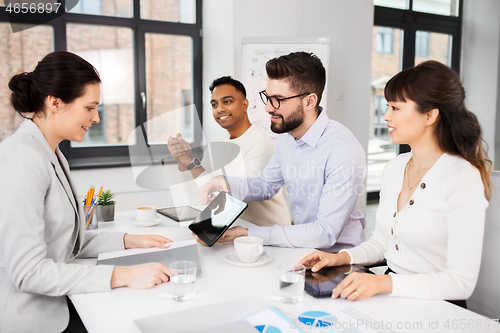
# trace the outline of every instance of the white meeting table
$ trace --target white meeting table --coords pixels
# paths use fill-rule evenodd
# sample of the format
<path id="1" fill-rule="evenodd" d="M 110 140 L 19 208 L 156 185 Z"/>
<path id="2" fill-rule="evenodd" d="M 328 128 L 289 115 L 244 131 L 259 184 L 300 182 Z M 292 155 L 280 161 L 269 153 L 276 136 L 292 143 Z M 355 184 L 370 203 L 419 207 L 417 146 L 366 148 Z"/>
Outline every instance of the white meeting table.
<path id="1" fill-rule="evenodd" d="M 202 274 L 196 279 L 196 295 L 193 300 L 185 302 L 177 302 L 172 299 L 170 282 L 164 283 L 151 289 L 141 290 L 126 288 L 114 289 L 110 292 L 79 294 L 70 295 L 74 304 L 89 333 L 137 332 L 133 320 L 167 313 L 171 313 L 243 298 L 252 298 L 266 303 L 288 313 L 294 313 L 303 308 L 335 312 L 339 306 L 347 305 L 361 312 L 370 314 L 386 323 L 391 322 L 392 332 L 500 332 L 500 324 L 495 324 L 492 320 L 444 301 L 420 300 L 390 296 L 386 294 L 380 294 L 365 300 L 352 302 L 345 300 L 333 300 L 329 298 L 314 298 L 305 292 L 303 302 L 293 305 L 284 304 L 279 301 L 277 265 L 287 262 L 296 262 L 314 250 L 302 248 L 282 248 L 265 246 L 264 250 L 272 256 L 272 260 L 262 266 L 251 268 L 236 267 L 224 261 L 224 254 L 234 250 L 233 243 L 215 244 L 212 248 L 198 245 Z M 135 212 L 116 213 L 115 222 L 101 222 L 95 232 L 110 231 L 119 231 L 134 234 L 159 234 L 175 241 L 190 240 L 194 238 L 187 227 L 181 227 L 165 216 L 160 224 L 150 227 L 136 227 L 128 220 L 135 216 Z M 76 260 L 83 264 L 95 265 L 96 259 Z M 238 220 L 237 224 L 244 226 L 250 225 L 247 221 Z M 193 320 L 179 316 L 179 321 Z M 169 332 L 166 326 L 162 331 Z"/>

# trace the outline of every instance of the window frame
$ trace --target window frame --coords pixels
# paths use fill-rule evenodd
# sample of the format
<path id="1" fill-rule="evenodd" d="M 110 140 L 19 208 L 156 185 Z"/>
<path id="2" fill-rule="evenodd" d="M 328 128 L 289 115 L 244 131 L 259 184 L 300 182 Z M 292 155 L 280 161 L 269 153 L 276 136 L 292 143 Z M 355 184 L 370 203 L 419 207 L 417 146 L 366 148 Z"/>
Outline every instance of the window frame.
<path id="1" fill-rule="evenodd" d="M 409 9 L 399 9 L 374 5 L 374 27 L 380 26 L 401 29 L 403 33 L 403 42 L 402 69 L 414 67 L 415 57 L 415 53 L 416 31 L 422 31 L 448 34 L 452 36 L 451 59 L 451 67 L 460 75 L 462 39 L 463 17 L 463 0 L 458 0 L 459 11 L 457 16 L 449 16 L 413 11 L 413 0 L 409 0 Z M 367 192 L 367 202 L 378 202 L 379 198 L 379 191 Z M 398 154 L 408 152 L 412 149 L 407 145 L 399 145 Z"/>
<path id="2" fill-rule="evenodd" d="M 193 76 L 193 99 L 201 125 L 203 120 L 202 109 L 202 0 L 195 0 L 196 10 L 196 23 L 182 23 L 144 19 L 140 17 L 140 0 L 131 0 L 133 7 L 133 17 L 122 17 L 72 13 L 68 12 L 49 22 L 42 22 L 39 16 L 28 13 L 19 20 L 11 23 L 49 25 L 53 27 L 54 35 L 54 51 L 67 50 L 67 25 L 73 23 L 128 28 L 132 30 L 134 62 L 135 128 L 144 124 L 147 120 L 147 102 L 144 108 L 141 102 L 141 92 L 146 93 L 146 58 L 145 39 L 146 33 L 156 33 L 170 35 L 188 36 L 192 38 L 193 60 L 192 64 Z M 81 147 L 71 147 L 71 143 L 66 140 L 60 143 L 59 148 L 69 162 L 71 169 L 86 169 L 108 167 L 131 166 L 128 144 L 116 145 Z M 10 23 L 5 6 L 0 6 L 0 22 L 6 22 Z M 197 147 L 202 139 L 202 134 L 200 129 L 195 128 L 194 137 L 194 143 Z M 159 144 L 147 145 L 151 151 L 165 151 L 166 144 Z M 149 153 L 145 152 L 141 160 L 146 164 L 152 164 Z M 162 163 L 175 163 L 169 155 Z M 65 0 L 53 0 L 62 4 L 61 7 L 65 6 Z M 141 142 L 137 138 L 135 142 Z"/>

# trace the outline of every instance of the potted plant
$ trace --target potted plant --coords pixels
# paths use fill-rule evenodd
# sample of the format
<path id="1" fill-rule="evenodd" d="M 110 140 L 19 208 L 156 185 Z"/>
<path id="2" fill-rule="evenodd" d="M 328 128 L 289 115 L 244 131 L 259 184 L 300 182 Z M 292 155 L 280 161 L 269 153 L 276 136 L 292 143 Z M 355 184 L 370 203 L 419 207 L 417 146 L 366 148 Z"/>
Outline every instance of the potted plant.
<path id="1" fill-rule="evenodd" d="M 98 198 L 98 221 L 102 222 L 113 221 L 115 212 L 115 204 L 116 202 L 112 200 L 114 196 L 110 189 L 106 191 L 102 191 L 101 195 Z"/>

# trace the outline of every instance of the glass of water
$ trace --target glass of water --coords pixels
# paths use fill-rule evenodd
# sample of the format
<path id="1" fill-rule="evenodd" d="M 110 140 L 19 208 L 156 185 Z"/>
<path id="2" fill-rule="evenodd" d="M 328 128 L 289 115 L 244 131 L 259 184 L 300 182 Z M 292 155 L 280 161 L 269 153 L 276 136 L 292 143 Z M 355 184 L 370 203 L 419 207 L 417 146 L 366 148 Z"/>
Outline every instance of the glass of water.
<path id="1" fill-rule="evenodd" d="M 195 294 L 196 268 L 196 263 L 189 261 L 178 261 L 170 264 L 170 268 L 171 274 L 170 279 L 172 287 L 172 298 L 176 301 L 185 301 L 193 299 Z"/>
<path id="2" fill-rule="evenodd" d="M 280 298 L 283 303 L 290 304 L 294 304 L 302 301 L 303 297 L 305 280 L 305 274 L 306 270 L 305 266 L 298 264 L 290 263 L 286 263 L 278 266 L 279 274 Z"/>

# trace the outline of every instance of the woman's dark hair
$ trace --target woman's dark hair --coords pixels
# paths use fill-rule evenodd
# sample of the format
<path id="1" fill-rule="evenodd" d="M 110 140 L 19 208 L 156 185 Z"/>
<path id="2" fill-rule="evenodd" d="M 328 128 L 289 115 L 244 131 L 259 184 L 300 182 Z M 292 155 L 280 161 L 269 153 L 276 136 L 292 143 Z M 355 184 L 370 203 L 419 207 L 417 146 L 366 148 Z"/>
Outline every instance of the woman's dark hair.
<path id="1" fill-rule="evenodd" d="M 97 70 L 88 62 L 76 54 L 64 51 L 56 51 L 45 56 L 37 65 L 33 72 L 25 72 L 13 76 L 9 83 L 9 87 L 12 92 L 10 99 L 14 109 L 24 117 L 24 113 L 33 113 L 44 112 L 44 103 L 48 95 L 60 98 L 65 103 L 70 103 L 76 99 L 84 95 L 87 84 L 101 83 Z"/>
<path id="2" fill-rule="evenodd" d="M 476 116 L 465 107 L 465 91 L 456 72 L 442 63 L 430 60 L 411 68 L 406 69 L 397 74 L 389 80 L 385 88 L 385 97 L 388 102 L 404 102 L 408 99 L 415 103 L 420 113 L 426 113 L 433 109 L 439 109 L 439 117 L 437 121 L 436 135 L 439 147 L 446 153 L 463 157 L 479 170 L 485 190 L 485 197 L 489 200 L 491 196 L 491 182 L 490 178 L 492 163 L 489 159 L 483 145 L 481 129 Z"/>
<path id="3" fill-rule="evenodd" d="M 319 114 L 319 106 L 326 83 L 326 71 L 320 59 L 312 53 L 302 52 L 294 52 L 269 60 L 266 64 L 266 71 L 269 78 L 278 80 L 281 79 L 290 79 L 290 87 L 298 93 L 300 94 L 307 93 L 315 93 L 318 98 L 317 105 Z"/>

